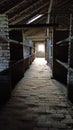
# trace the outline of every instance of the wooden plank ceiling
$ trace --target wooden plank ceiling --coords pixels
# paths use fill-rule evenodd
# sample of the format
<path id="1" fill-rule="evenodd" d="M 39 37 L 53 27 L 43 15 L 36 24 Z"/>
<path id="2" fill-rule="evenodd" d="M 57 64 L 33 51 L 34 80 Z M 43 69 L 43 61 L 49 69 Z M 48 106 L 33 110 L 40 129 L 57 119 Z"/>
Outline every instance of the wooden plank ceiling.
<path id="1" fill-rule="evenodd" d="M 41 17 L 35 21 L 31 23 L 34 24 L 43 24 L 47 22 L 48 12 L 48 10 L 51 0 L 0 0 L 0 13 L 4 13 L 8 15 L 9 23 L 9 25 L 23 24 L 27 24 L 27 23 L 30 19 L 38 14 L 43 14 L 42 17 Z M 73 0 L 53 0 L 53 4 L 51 12 L 52 13 L 56 14 L 56 18 L 55 19 L 58 24 L 59 22 L 60 27 L 59 25 L 59 28 L 67 28 L 69 25 L 69 13 L 73 13 Z M 53 15 L 51 15 L 50 18 L 50 22 L 54 21 L 53 20 Z M 27 28 L 26 30 L 28 30 Z M 37 32 L 37 29 L 36 30 Z"/>
<path id="2" fill-rule="evenodd" d="M 30 19 L 36 15 L 39 14 L 43 14 L 43 16 L 37 21 L 36 19 L 36 23 L 45 23 L 47 18 L 47 13 L 49 5 L 49 0 L 44 0 L 46 1 L 42 0 L 0 0 L 0 13 L 4 13 L 8 15 L 9 20 L 9 24 L 13 25 L 16 24 L 26 24 L 28 21 Z M 34 21 L 33 23 L 35 23 Z"/>
<path id="3" fill-rule="evenodd" d="M 45 24 L 47 20 L 47 14 L 50 2 L 50 0 L 44 0 L 46 1 L 42 0 L 0 0 L 0 13 L 3 13 L 7 15 L 9 20 L 9 25 L 18 25 L 27 24 L 28 21 L 34 17 L 39 14 L 43 14 L 42 17 L 41 17 L 35 21 L 32 22 L 32 24 Z M 26 28 L 25 27 L 25 30 L 28 34 L 29 35 L 31 31 L 31 35 L 33 35 L 34 31 L 33 33 L 33 29 L 32 28 L 30 32 L 30 29 Z M 40 31 L 39 29 L 37 30 L 36 28 L 35 31 L 36 33 Z"/>

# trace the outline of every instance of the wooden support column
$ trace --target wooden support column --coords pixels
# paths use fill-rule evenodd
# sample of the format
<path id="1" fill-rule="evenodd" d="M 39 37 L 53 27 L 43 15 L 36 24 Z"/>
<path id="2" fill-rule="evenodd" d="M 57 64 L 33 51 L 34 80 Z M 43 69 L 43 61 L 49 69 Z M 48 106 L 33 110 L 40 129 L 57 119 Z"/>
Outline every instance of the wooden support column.
<path id="1" fill-rule="evenodd" d="M 49 39 L 46 39 L 45 50 L 45 59 L 46 59 L 48 63 L 50 63 L 49 58 L 50 57 L 49 52 L 49 41 L 48 43 Z M 50 15 L 53 3 L 53 0 L 51 0 L 50 3 L 48 10 L 48 11 L 47 24 L 50 23 Z M 49 28 L 47 28 L 46 30 L 46 34 L 50 39 L 49 32 Z M 50 47 L 50 49 L 51 49 L 51 48 Z"/>
<path id="2" fill-rule="evenodd" d="M 45 61 L 46 59 L 48 63 L 48 58 L 47 47 L 47 39 L 45 39 Z"/>
<path id="3" fill-rule="evenodd" d="M 68 98 L 73 104 L 73 42 L 72 35 L 73 37 L 73 32 L 72 27 L 73 29 L 73 17 L 71 13 L 70 18 L 70 26 L 69 39 L 69 44 L 68 57 L 68 73 L 67 78 L 68 92 Z"/>
<path id="4" fill-rule="evenodd" d="M 70 58 L 70 66 L 68 76 L 67 78 L 68 82 L 68 98 L 73 104 L 73 40 L 71 43 Z"/>
<path id="5" fill-rule="evenodd" d="M 52 37 L 53 41 L 53 64 L 52 73 L 53 77 L 55 77 L 55 73 L 57 72 L 55 72 L 56 68 L 55 64 L 56 56 L 55 57 L 56 51 L 55 53 L 56 49 L 56 44 L 55 37 L 55 33 L 56 31 L 54 27 L 53 29 L 53 33 L 52 31 L 53 35 L 53 39 Z"/>

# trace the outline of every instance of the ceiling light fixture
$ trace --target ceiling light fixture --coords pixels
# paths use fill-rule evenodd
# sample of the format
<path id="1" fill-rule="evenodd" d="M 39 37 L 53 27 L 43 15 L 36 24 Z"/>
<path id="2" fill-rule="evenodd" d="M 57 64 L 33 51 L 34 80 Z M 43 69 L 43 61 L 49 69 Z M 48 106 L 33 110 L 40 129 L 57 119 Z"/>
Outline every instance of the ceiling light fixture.
<path id="1" fill-rule="evenodd" d="M 39 14 L 35 16 L 26 23 L 29 24 L 41 17 L 43 14 Z"/>

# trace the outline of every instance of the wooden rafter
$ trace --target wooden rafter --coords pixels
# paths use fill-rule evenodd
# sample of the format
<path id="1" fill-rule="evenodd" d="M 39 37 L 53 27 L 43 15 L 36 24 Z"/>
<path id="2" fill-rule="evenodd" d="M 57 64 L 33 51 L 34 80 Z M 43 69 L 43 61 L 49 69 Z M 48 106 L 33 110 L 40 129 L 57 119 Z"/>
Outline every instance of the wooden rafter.
<path id="1" fill-rule="evenodd" d="M 12 1 L 8 0 L 5 0 L 7 1 L 3 0 L 3 1 L 2 5 L 0 2 L 0 13 L 5 13 L 7 11 L 20 3 L 20 0 L 15 0 L 16 1 L 10 0 Z M 24 0 L 21 0 L 22 1 Z"/>
<path id="2" fill-rule="evenodd" d="M 42 8 L 43 9 L 39 12 L 42 14 L 44 14 L 42 17 L 37 20 L 32 22 L 33 23 L 39 23 L 42 19 L 42 24 L 43 22 L 43 18 L 44 20 L 47 16 L 47 10 L 48 6 L 47 5 L 44 9 Z M 30 17 L 26 19 L 23 19 L 23 20 L 19 22 L 19 24 L 26 23 L 27 23 L 27 22 Z M 30 14 L 30 16 L 31 16 L 31 15 Z"/>
<path id="3" fill-rule="evenodd" d="M 11 8 L 4 12 L 6 14 L 8 14 L 12 12 L 18 8 L 22 6 L 23 3 L 24 5 L 25 1 L 26 0 L 21 0 L 20 2 Z"/>
<path id="4" fill-rule="evenodd" d="M 31 13 L 33 15 L 35 13 L 41 11 L 41 9 L 48 5 L 48 2 L 38 8 L 34 10 L 34 8 L 32 12 L 28 11 L 31 12 L 25 15 L 26 10 L 31 9 L 31 7 L 34 7 L 32 6 L 31 6 L 27 9 L 26 9 L 22 12 L 20 12 L 20 14 L 15 16 L 10 19 L 9 22 L 11 24 L 16 24 L 24 19 L 28 18 L 29 16 L 30 18 Z M 17 19 L 15 21 L 12 20 Z M 15 17 L 17 16 L 17 18 Z M 19 16 L 19 17 L 18 18 L 18 16 Z"/>

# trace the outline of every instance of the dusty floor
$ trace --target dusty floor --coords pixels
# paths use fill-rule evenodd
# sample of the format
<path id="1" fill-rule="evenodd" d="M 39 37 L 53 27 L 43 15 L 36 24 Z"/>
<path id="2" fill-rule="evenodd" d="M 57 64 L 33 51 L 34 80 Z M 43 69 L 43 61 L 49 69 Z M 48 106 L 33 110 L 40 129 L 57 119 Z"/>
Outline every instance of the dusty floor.
<path id="1" fill-rule="evenodd" d="M 69 102 L 67 99 L 66 93 L 66 88 L 57 82 L 53 79 L 51 79 L 51 72 L 49 66 L 47 66 L 46 61 L 43 59 L 36 59 L 24 75 L 24 78 L 19 82 L 15 88 L 12 93 L 12 96 L 8 103 L 1 109 L 0 110 L 0 130 L 73 130 L 73 106 Z"/>

